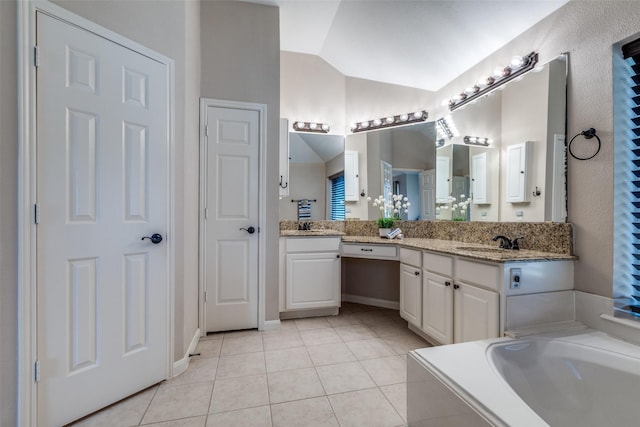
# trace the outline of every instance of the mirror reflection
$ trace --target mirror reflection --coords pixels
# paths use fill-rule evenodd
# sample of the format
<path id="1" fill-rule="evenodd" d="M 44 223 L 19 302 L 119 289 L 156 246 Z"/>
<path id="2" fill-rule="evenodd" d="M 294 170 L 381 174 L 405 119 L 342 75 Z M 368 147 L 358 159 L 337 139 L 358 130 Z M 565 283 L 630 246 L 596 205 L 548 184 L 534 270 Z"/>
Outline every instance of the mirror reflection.
<path id="1" fill-rule="evenodd" d="M 312 199 L 310 219 L 354 219 L 369 220 L 378 218 L 379 210 L 366 200 L 390 192 L 406 195 L 411 202 L 411 208 L 404 219 L 422 220 L 566 222 L 566 150 L 565 145 L 567 56 L 563 55 L 481 98 L 449 114 L 446 118 L 453 122 L 457 131 L 454 136 L 442 134 L 435 122 L 430 122 L 353 134 L 346 136 L 290 133 L 290 197 L 280 202 L 280 219 L 297 219 L 298 206 L 290 200 Z M 478 144 L 485 137 L 489 143 Z"/>
<path id="2" fill-rule="evenodd" d="M 307 220 L 344 219 L 344 218 L 332 218 L 330 198 L 332 187 L 336 187 L 344 172 L 344 137 L 340 135 L 335 135 L 295 132 L 289 132 L 289 196 L 280 200 L 280 220 L 297 220 L 300 215 Z M 344 204 L 336 204 L 339 209 Z M 306 201 L 299 204 L 300 200 Z"/>

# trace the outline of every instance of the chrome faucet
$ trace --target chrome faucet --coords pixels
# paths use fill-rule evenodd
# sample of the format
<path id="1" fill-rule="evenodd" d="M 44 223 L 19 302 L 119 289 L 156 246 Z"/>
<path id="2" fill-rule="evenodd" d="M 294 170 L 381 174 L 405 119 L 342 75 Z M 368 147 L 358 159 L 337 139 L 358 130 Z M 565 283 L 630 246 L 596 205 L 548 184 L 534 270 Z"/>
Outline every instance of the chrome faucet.
<path id="1" fill-rule="evenodd" d="M 305 222 L 303 223 L 299 223 L 298 226 L 298 230 L 303 230 L 307 231 L 311 230 L 311 225 L 309 222 Z"/>
<path id="2" fill-rule="evenodd" d="M 499 247 L 503 249 L 515 249 L 510 239 L 505 236 L 501 235 L 497 235 L 492 238 L 493 241 L 497 241 L 498 239 L 502 240 L 500 241 L 500 245 Z"/>

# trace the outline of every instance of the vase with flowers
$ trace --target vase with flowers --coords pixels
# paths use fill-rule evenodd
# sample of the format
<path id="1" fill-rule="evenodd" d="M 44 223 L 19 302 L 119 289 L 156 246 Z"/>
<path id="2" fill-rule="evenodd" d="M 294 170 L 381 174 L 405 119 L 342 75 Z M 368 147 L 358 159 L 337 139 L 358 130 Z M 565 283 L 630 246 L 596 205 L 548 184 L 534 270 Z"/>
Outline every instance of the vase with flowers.
<path id="1" fill-rule="evenodd" d="M 379 235 L 382 237 L 386 237 L 396 221 L 403 219 L 411 205 L 408 198 L 401 194 L 394 194 L 390 192 L 386 198 L 382 195 L 375 199 L 368 197 L 368 201 L 372 202 L 372 205 L 379 209 L 379 216 L 376 222 L 379 229 Z"/>
<path id="2" fill-rule="evenodd" d="M 441 204 L 436 207 L 436 216 L 438 217 L 442 214 L 448 213 L 452 221 L 468 221 L 468 215 L 467 215 L 472 199 L 467 197 L 463 194 L 459 195 L 460 201 L 456 197 L 450 196 L 447 203 Z"/>

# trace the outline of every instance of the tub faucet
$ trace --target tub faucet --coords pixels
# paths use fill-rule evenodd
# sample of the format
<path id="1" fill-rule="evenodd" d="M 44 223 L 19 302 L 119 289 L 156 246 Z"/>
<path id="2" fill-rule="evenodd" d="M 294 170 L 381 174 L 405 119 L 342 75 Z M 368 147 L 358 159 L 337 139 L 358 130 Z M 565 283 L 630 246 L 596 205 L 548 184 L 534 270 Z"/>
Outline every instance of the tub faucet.
<path id="1" fill-rule="evenodd" d="M 498 247 L 505 249 L 512 249 L 513 247 L 511 240 L 505 236 L 501 235 L 497 235 L 492 238 L 493 241 L 497 241 L 498 239 L 502 240 L 500 242 L 500 246 Z"/>

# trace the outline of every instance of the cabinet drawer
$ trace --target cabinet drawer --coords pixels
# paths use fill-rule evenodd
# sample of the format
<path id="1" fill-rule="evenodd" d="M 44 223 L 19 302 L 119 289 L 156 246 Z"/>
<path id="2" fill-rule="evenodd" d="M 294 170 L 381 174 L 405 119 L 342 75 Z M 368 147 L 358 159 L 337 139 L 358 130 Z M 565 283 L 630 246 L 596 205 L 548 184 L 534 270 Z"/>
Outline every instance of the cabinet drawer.
<path id="1" fill-rule="evenodd" d="M 294 252 L 335 252 L 339 251 L 341 238 L 337 237 L 313 237 L 309 238 L 286 238 L 286 249 L 287 253 Z"/>
<path id="2" fill-rule="evenodd" d="M 401 263 L 409 265 L 420 268 L 421 266 L 421 253 L 420 251 L 403 248 L 400 248 L 400 261 Z"/>
<path id="3" fill-rule="evenodd" d="M 344 256 L 348 256 L 366 258 L 392 259 L 396 259 L 398 258 L 396 246 L 388 245 L 376 245 L 354 244 L 343 244 L 342 253 Z"/>
<path id="4" fill-rule="evenodd" d="M 452 277 L 453 275 L 453 257 L 449 256 L 435 254 L 430 252 L 423 252 L 423 268 L 429 271 L 445 276 Z"/>
<path id="5" fill-rule="evenodd" d="M 469 283 L 476 284 L 498 291 L 499 289 L 499 276 L 500 270 L 498 266 L 494 265 L 470 261 L 462 258 L 458 260 L 456 267 L 456 279 Z"/>

